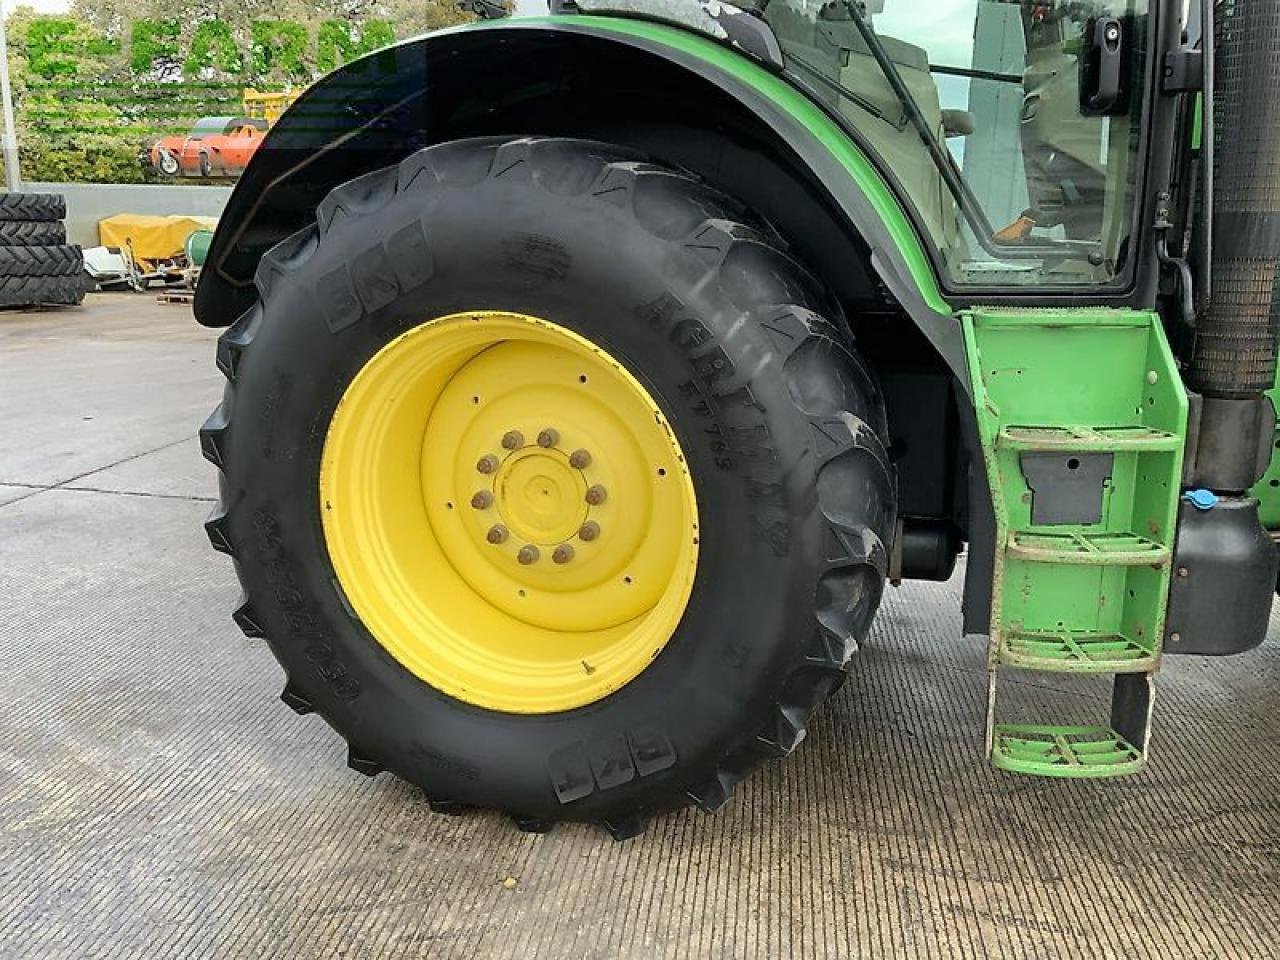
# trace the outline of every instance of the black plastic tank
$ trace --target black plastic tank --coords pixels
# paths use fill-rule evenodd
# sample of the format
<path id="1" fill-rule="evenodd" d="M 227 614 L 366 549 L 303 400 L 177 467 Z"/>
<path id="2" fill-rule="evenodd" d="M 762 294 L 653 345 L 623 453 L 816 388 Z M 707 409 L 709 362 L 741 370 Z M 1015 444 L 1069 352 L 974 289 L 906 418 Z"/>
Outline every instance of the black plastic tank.
<path id="1" fill-rule="evenodd" d="M 1271 606 L 1276 590 L 1280 553 L 1260 523 L 1257 500 L 1246 497 L 1219 498 L 1202 489 L 1185 494 L 1180 506 L 1179 531 L 1175 549 L 1163 652 L 1170 654 L 1227 655 L 1247 651 L 1259 645 L 1266 636 Z"/>

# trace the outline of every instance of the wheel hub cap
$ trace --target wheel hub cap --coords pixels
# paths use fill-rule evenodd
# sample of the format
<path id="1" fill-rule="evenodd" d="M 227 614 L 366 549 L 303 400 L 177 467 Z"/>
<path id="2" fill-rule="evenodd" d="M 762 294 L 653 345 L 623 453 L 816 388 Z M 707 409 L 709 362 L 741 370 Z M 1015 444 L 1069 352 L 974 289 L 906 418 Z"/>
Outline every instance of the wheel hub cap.
<path id="1" fill-rule="evenodd" d="M 500 469 L 495 484 L 497 509 L 515 535 L 526 542 L 556 544 L 574 536 L 588 515 L 585 494 L 588 485 L 580 472 L 570 465 L 569 458 L 559 451 L 535 447 L 522 449 L 510 455 Z"/>

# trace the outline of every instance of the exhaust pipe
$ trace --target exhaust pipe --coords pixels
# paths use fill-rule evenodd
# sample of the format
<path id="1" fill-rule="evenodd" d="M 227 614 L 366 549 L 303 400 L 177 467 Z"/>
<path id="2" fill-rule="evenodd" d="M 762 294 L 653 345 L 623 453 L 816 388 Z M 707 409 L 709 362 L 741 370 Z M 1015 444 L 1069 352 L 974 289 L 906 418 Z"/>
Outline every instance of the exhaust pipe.
<path id="1" fill-rule="evenodd" d="M 1188 385 L 1201 395 L 1198 439 L 1190 484 L 1225 493 L 1243 493 L 1260 477 L 1269 464 L 1275 413 L 1263 393 L 1274 385 L 1278 331 L 1280 327 L 1280 55 L 1280 0 L 1226 0 L 1217 6 L 1210 0 L 1204 6 L 1214 29 L 1211 111 L 1206 103 L 1207 136 L 1214 138 L 1211 189 L 1212 245 L 1208 308 L 1197 321 L 1196 341 L 1187 376 Z"/>
<path id="2" fill-rule="evenodd" d="M 1258 501 L 1247 494 L 1269 466 L 1275 434 L 1275 410 L 1264 393 L 1275 384 L 1277 337 L 1280 326 L 1280 55 L 1280 0 L 1203 0 L 1204 31 L 1215 39 L 1205 56 L 1204 149 L 1205 229 L 1201 236 L 1207 306 L 1196 321 L 1196 339 L 1186 376 L 1192 402 L 1183 496 L 1166 625 L 1166 653 L 1231 654 L 1254 648 L 1264 639 L 1277 583 L 1278 551 L 1260 521 Z"/>

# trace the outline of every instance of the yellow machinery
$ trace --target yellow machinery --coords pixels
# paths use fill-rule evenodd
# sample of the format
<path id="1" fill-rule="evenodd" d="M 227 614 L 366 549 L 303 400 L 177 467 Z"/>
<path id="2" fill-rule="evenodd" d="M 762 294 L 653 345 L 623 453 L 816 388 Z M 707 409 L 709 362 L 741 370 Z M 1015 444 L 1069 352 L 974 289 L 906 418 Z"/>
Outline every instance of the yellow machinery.
<path id="1" fill-rule="evenodd" d="M 243 101 L 244 115 L 251 118 L 263 119 L 272 126 L 276 121 L 295 101 L 302 91 L 289 89 L 282 91 L 261 91 L 246 87 L 243 93 Z"/>

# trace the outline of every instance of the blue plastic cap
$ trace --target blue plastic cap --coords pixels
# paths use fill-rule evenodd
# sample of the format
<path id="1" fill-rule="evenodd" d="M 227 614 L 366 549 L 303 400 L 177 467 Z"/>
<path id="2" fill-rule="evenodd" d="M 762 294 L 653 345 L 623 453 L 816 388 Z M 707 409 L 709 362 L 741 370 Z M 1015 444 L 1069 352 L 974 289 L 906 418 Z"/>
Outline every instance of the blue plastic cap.
<path id="1" fill-rule="evenodd" d="M 1200 510 L 1205 511 L 1212 509 L 1217 503 L 1219 498 L 1211 490 L 1201 488 L 1188 491 L 1184 493 L 1183 497 L 1195 507 Z"/>

